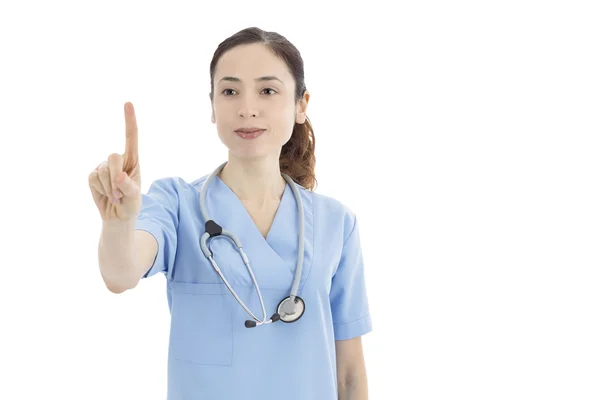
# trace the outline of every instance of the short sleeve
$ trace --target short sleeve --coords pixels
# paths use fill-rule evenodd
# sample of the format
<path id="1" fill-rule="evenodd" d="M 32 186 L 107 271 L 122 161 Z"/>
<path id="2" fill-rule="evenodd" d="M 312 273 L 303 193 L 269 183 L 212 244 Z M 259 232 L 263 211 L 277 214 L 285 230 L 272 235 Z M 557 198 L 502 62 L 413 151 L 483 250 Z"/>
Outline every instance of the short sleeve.
<path id="1" fill-rule="evenodd" d="M 369 309 L 365 281 L 364 267 L 357 220 L 354 216 L 354 222 L 351 232 L 344 243 L 338 267 L 332 279 L 332 284 L 330 292 L 330 301 L 331 305 L 335 340 L 348 340 L 366 334 L 372 330 L 372 324 Z"/>
<path id="2" fill-rule="evenodd" d="M 158 244 L 158 250 L 157 255 L 151 267 L 141 278 L 147 278 L 159 272 L 166 274 L 173 267 L 177 245 L 178 209 L 179 201 L 174 179 L 170 178 L 164 178 L 154 181 L 151 185 L 147 194 L 142 194 L 142 200 L 141 209 L 136 222 L 136 230 L 143 230 L 148 232 L 153 235 Z"/>

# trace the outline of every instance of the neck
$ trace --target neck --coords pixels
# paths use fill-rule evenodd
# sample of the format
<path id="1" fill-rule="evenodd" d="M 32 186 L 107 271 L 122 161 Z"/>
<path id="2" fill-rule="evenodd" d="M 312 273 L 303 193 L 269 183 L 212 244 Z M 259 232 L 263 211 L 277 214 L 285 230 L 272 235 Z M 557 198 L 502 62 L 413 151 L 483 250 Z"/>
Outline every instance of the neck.
<path id="1" fill-rule="evenodd" d="M 218 175 L 225 184 L 230 187 L 240 200 L 257 205 L 261 205 L 266 203 L 280 200 L 286 187 L 286 182 L 281 175 L 279 163 L 279 158 L 272 158 L 268 157 L 257 159 L 238 159 L 230 155 L 227 163 Z"/>

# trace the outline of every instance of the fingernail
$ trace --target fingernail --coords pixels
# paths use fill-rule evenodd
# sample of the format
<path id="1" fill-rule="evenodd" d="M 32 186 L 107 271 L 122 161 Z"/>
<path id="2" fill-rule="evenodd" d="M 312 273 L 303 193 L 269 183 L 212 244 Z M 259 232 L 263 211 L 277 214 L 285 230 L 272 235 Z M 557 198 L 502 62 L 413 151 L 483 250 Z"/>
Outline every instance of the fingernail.
<path id="1" fill-rule="evenodd" d="M 122 196 L 120 191 L 115 189 L 114 191 L 113 189 L 113 195 L 116 199 L 120 199 Z"/>

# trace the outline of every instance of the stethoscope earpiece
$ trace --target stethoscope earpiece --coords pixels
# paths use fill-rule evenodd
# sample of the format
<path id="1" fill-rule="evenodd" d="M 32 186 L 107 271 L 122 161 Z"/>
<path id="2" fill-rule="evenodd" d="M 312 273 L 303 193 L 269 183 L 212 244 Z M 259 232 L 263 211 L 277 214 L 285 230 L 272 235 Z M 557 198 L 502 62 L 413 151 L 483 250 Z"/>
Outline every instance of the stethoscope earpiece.
<path id="1" fill-rule="evenodd" d="M 277 313 L 276 313 L 271 316 L 271 320 L 272 322 L 276 322 L 276 321 L 280 320 L 280 315 Z"/>
<path id="2" fill-rule="evenodd" d="M 262 325 L 268 323 L 272 323 L 277 321 L 280 320 L 280 316 L 277 312 L 271 316 L 270 320 L 266 321 L 265 323 L 261 322 L 257 323 L 256 321 L 252 320 L 246 320 L 245 323 L 246 328 L 252 328 L 257 326 L 258 325 Z"/>

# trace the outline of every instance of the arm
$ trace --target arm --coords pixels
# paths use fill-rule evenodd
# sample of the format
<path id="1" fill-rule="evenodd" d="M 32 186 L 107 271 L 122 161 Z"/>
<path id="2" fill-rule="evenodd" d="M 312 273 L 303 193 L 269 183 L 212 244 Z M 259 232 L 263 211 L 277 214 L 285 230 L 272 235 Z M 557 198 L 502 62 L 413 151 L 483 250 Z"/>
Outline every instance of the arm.
<path id="1" fill-rule="evenodd" d="M 368 390 L 366 370 L 363 353 L 361 337 L 360 336 L 347 340 L 336 340 L 336 360 L 338 388 L 338 400 L 368 400 Z"/>
<path id="2" fill-rule="evenodd" d="M 103 221 L 98 250 L 98 257 L 101 274 L 107 288 L 114 293 L 121 293 L 136 286 L 141 278 L 152 265 L 158 250 L 157 242 L 151 234 L 142 230 L 135 230 L 136 219 L 129 221 Z"/>

